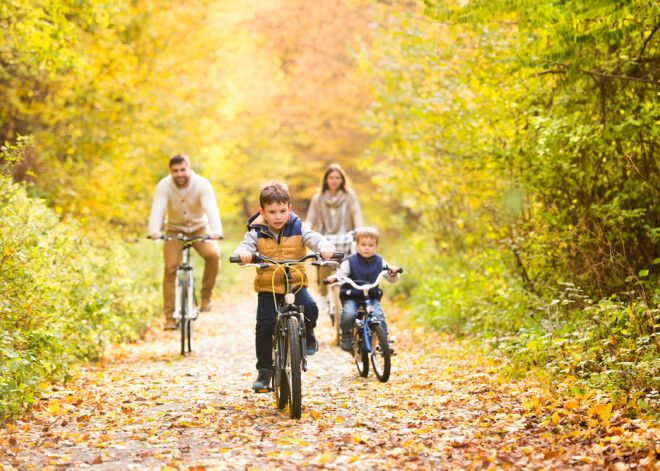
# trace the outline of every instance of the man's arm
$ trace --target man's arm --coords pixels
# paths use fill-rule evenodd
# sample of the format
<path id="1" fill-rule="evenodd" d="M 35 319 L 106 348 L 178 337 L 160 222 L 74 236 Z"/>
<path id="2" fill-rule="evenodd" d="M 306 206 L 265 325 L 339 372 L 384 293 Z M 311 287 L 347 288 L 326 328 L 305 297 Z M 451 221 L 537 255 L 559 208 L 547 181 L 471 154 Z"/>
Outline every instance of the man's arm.
<path id="1" fill-rule="evenodd" d="M 204 211 L 207 216 L 211 230 L 211 236 L 217 235 L 219 239 L 222 235 L 222 226 L 218 208 L 211 182 L 205 179 L 201 194 L 201 204 Z"/>
<path id="2" fill-rule="evenodd" d="M 159 239 L 160 237 L 162 227 L 168 202 L 168 197 L 167 186 L 162 180 L 157 186 L 152 204 L 148 225 L 148 231 L 152 239 Z"/>

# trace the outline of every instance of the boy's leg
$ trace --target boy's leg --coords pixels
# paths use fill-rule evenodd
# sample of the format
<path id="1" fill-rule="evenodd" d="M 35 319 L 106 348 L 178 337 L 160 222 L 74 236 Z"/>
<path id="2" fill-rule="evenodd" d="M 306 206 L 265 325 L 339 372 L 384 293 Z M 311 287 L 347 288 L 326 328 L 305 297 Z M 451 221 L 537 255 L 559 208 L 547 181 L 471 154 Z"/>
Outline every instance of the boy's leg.
<path id="1" fill-rule="evenodd" d="M 341 330 L 342 330 L 340 345 L 341 349 L 345 351 L 351 351 L 352 344 L 351 346 L 352 338 L 351 340 L 352 331 L 355 320 L 357 317 L 357 302 L 348 298 L 343 304 L 340 321 Z"/>
<path id="2" fill-rule="evenodd" d="M 304 306 L 304 313 L 307 332 L 306 340 L 307 342 L 307 349 L 306 351 L 307 355 L 313 355 L 318 349 L 318 343 L 315 336 L 314 329 L 316 325 L 318 317 L 318 307 L 316 303 L 305 287 L 302 287 L 295 296 L 295 300 L 296 304 Z"/>
<path id="3" fill-rule="evenodd" d="M 380 303 L 380 301 L 376 300 L 372 302 L 374 309 L 374 315 L 381 323 L 385 332 L 385 333 L 389 335 L 388 332 L 387 324 L 385 318 L 384 312 Z"/>
<path id="4" fill-rule="evenodd" d="M 277 313 L 275 304 L 272 293 L 266 292 L 259 292 L 258 297 L 257 316 L 255 334 L 255 342 L 257 361 L 256 368 L 260 370 L 263 369 L 272 369 L 272 355 L 273 335 L 277 317 Z"/>
<path id="5" fill-rule="evenodd" d="M 210 242 L 197 242 L 192 245 L 195 249 L 205 261 L 201 290 L 201 311 L 207 311 L 211 310 L 211 304 L 212 293 L 219 269 L 220 261 L 220 253 L 218 244 L 215 240 Z M 193 234 L 194 236 L 207 234 L 204 229 Z"/>

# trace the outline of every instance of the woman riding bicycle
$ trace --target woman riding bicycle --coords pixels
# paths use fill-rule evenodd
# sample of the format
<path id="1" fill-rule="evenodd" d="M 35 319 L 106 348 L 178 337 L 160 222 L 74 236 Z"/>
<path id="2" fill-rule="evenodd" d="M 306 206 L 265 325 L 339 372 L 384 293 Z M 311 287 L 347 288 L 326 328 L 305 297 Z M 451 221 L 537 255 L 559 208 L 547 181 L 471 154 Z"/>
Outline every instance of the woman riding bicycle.
<path id="1" fill-rule="evenodd" d="M 353 240 L 352 231 L 363 226 L 363 218 L 359 202 L 356 194 L 350 187 L 348 178 L 342 167 L 337 164 L 331 164 L 326 170 L 323 177 L 321 189 L 312 198 L 306 219 L 311 228 L 325 236 L 335 247 L 337 252 L 342 252 L 347 255 L 351 253 L 351 247 Z M 325 298 L 328 294 L 328 289 L 321 281 L 333 272 L 331 267 L 319 267 L 318 278 L 319 293 Z"/>

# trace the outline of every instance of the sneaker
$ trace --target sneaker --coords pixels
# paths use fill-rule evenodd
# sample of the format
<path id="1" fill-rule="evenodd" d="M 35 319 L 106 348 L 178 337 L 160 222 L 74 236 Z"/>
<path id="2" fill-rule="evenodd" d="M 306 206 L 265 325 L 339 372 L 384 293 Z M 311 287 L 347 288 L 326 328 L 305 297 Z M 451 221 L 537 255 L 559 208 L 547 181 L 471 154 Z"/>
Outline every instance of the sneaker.
<path id="1" fill-rule="evenodd" d="M 343 351 L 350 352 L 352 351 L 352 346 L 351 333 L 346 333 L 348 334 L 341 333 L 340 347 Z"/>
<path id="2" fill-rule="evenodd" d="M 202 303 L 200 310 L 200 312 L 208 312 L 212 310 L 213 308 L 213 301 L 209 299 L 210 300 L 203 300 Z"/>
<path id="3" fill-rule="evenodd" d="M 175 330 L 176 330 L 177 326 L 177 324 L 175 320 L 173 319 L 166 319 L 164 326 L 164 331 Z"/>
<path id="4" fill-rule="evenodd" d="M 313 329 L 309 329 L 307 333 L 306 340 L 306 354 L 309 356 L 314 355 L 318 351 L 319 347 Z"/>
<path id="5" fill-rule="evenodd" d="M 265 368 L 259 369 L 257 378 L 253 384 L 252 389 L 256 392 L 266 392 L 269 390 L 272 376 L 272 370 Z"/>
<path id="6" fill-rule="evenodd" d="M 389 340 L 388 341 L 389 350 L 390 352 L 390 356 L 396 356 L 397 354 L 394 349 L 392 345 L 395 341 L 391 339 Z"/>

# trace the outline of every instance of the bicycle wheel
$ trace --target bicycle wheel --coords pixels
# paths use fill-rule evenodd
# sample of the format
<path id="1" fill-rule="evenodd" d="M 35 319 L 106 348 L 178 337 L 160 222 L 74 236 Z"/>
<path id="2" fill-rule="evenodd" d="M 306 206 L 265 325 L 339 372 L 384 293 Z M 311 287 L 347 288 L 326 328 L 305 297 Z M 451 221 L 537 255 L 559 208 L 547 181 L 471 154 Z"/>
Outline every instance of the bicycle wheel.
<path id="1" fill-rule="evenodd" d="M 273 384 L 276 397 L 277 406 L 279 409 L 283 409 L 289 401 L 290 389 L 288 379 L 283 366 L 284 358 L 288 357 L 288 351 L 287 344 L 288 340 L 283 334 L 283 333 L 278 325 L 274 339 L 273 361 L 274 367 Z"/>
<path id="2" fill-rule="evenodd" d="M 180 314 L 179 325 L 181 336 L 181 355 L 184 356 L 186 352 L 186 343 L 188 327 L 187 298 L 187 282 L 182 281 L 180 285 L 181 292 L 180 295 L 181 306 L 180 307 Z"/>
<path id="3" fill-rule="evenodd" d="M 375 324 L 369 327 L 370 333 L 371 348 L 372 350 L 370 355 L 374 373 L 381 382 L 385 382 L 389 379 L 391 366 L 389 346 L 387 336 L 381 324 Z"/>
<path id="4" fill-rule="evenodd" d="M 288 355 L 284 356 L 285 364 L 285 372 L 287 380 L 287 385 L 289 389 L 289 397 L 290 417 L 296 419 L 301 418 L 301 360 L 300 343 L 298 329 L 298 320 L 292 316 L 287 318 L 286 323 L 287 328 L 286 331 L 287 336 L 286 339 Z"/>
<path id="5" fill-rule="evenodd" d="M 192 278 L 192 272 L 190 274 L 191 276 L 187 287 L 188 293 L 186 298 L 187 306 L 185 319 L 187 338 L 187 351 L 190 352 L 192 351 L 193 325 L 195 317 L 195 305 L 194 286 L 194 282 Z"/>
<path id="6" fill-rule="evenodd" d="M 361 377 L 367 377 L 369 372 L 369 361 L 368 354 L 365 350 L 360 329 L 354 326 L 352 334 L 353 351 L 354 359 L 356 365 L 359 373 Z"/>
<path id="7" fill-rule="evenodd" d="M 332 286 L 329 294 L 330 298 L 330 302 L 333 310 L 333 322 L 335 330 L 335 344 L 340 347 L 341 339 L 341 328 L 340 324 L 341 308 L 341 303 L 339 297 L 339 286 Z"/>

